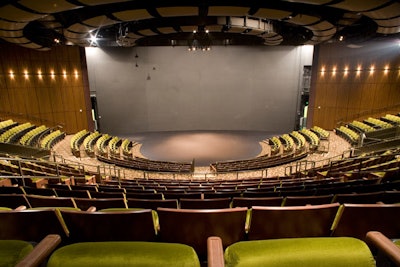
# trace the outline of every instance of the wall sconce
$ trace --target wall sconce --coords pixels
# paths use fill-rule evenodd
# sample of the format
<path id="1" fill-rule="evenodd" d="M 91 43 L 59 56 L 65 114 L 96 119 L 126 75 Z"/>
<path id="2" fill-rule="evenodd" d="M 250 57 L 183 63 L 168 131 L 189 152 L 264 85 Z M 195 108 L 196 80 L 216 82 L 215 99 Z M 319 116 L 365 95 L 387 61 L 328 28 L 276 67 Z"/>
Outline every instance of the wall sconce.
<path id="1" fill-rule="evenodd" d="M 11 79 L 14 79 L 15 77 L 14 73 L 11 69 L 9 72 L 9 74 Z"/>
<path id="2" fill-rule="evenodd" d="M 371 76 L 374 72 L 374 68 L 375 69 L 374 65 L 371 65 L 370 70 L 370 71 Z"/>
<path id="3" fill-rule="evenodd" d="M 348 74 L 349 69 L 347 65 L 344 69 L 344 76 L 347 76 Z"/>
<path id="4" fill-rule="evenodd" d="M 361 72 L 361 65 L 359 65 L 357 66 L 356 75 L 359 76 Z"/>
<path id="5" fill-rule="evenodd" d="M 77 79 L 79 77 L 78 72 L 77 70 L 74 71 L 75 79 Z"/>
<path id="6" fill-rule="evenodd" d="M 336 74 L 336 66 L 334 66 L 332 70 L 332 76 L 335 76 Z"/>
<path id="7" fill-rule="evenodd" d="M 384 74 L 387 75 L 389 70 L 389 65 L 386 65 L 384 68 Z"/>
<path id="8" fill-rule="evenodd" d="M 323 65 L 321 68 L 321 76 L 324 76 L 325 72 L 325 68 Z"/>
<path id="9" fill-rule="evenodd" d="M 24 75 L 25 79 L 29 79 L 28 71 L 26 70 L 24 70 Z"/>
<path id="10" fill-rule="evenodd" d="M 63 76 L 65 80 L 67 78 L 67 74 L 66 70 L 63 70 Z"/>
<path id="11" fill-rule="evenodd" d="M 38 71 L 38 77 L 41 81 L 42 79 L 42 73 L 40 69 Z"/>
<path id="12" fill-rule="evenodd" d="M 54 70 L 52 70 L 50 71 L 51 79 L 55 80 L 53 79 L 55 79 L 55 75 Z"/>

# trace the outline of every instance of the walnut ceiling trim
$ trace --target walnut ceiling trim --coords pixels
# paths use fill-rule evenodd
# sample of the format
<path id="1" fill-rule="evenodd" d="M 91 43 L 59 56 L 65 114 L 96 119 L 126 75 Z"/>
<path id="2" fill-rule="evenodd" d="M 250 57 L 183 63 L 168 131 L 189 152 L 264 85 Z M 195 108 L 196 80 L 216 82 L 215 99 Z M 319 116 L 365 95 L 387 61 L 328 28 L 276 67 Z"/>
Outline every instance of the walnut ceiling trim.
<path id="1" fill-rule="evenodd" d="M 194 31 L 208 31 L 213 45 L 231 44 L 244 45 L 288 45 L 317 44 L 336 40 L 340 36 L 351 42 L 360 42 L 376 38 L 399 36 L 400 30 L 400 3 L 394 0 L 313 0 L 269 1 L 246 0 L 236 1 L 234 6 L 223 0 L 206 1 L 202 0 L 185 1 L 181 0 L 162 1 L 152 0 L 144 1 L 110 0 L 9 0 L 0 5 L 0 38 L 8 42 L 32 49 L 47 50 L 58 44 L 67 44 L 85 46 L 95 45 L 104 46 L 165 45 L 170 45 L 172 41 L 176 45 L 184 45 Z M 98 37 L 98 42 L 93 43 L 93 36 Z"/>

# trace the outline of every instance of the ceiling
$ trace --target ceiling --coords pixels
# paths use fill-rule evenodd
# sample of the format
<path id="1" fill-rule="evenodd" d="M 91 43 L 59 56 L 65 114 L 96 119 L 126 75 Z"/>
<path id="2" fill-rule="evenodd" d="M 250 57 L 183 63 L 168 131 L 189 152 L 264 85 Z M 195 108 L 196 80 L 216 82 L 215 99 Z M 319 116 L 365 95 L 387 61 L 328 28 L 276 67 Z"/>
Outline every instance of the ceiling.
<path id="1" fill-rule="evenodd" d="M 341 41 L 354 44 L 373 39 L 390 38 L 400 38 L 400 3 L 396 0 L 290 0 L 286 1 L 274 0 L 263 1 L 257 0 L 209 0 L 175 0 L 165 1 L 149 0 L 143 1 L 129 0 L 2 0 L 0 6 L 0 37 L 6 41 L 37 50 L 47 50 L 56 45 L 105 46 L 139 46 L 192 45 L 195 41 L 198 46 L 224 45 L 299 45 Z"/>

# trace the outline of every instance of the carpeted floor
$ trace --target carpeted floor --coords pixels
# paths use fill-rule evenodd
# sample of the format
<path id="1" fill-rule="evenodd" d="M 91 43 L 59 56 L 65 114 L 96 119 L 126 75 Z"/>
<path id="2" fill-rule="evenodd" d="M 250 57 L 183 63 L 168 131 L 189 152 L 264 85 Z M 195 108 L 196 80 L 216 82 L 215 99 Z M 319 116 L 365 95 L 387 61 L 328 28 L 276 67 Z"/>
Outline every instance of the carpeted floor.
<path id="1" fill-rule="evenodd" d="M 235 160 L 246 159 L 255 157 L 261 153 L 262 148 L 259 142 L 277 134 L 266 132 L 242 131 L 186 131 L 184 132 L 157 132 L 137 134 L 127 137 L 126 138 L 142 143 L 140 152 L 146 157 L 154 160 L 169 161 L 192 161 L 194 158 L 196 166 L 207 166 L 211 163 L 218 161 Z"/>

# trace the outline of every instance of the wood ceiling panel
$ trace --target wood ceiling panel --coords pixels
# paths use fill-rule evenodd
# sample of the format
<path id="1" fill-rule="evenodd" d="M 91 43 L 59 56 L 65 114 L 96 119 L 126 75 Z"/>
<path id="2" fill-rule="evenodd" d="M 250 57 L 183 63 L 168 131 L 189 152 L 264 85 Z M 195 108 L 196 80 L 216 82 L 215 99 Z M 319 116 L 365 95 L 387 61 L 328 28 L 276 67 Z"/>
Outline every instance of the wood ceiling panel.
<path id="1" fill-rule="evenodd" d="M 274 9 L 270 9 L 260 8 L 256 13 L 251 16 L 253 16 L 258 18 L 269 19 L 277 20 L 286 18 L 292 14 L 292 12 L 290 11 L 278 10 Z"/>
<path id="2" fill-rule="evenodd" d="M 194 7 L 186 6 L 188 7 L 182 6 L 180 7 L 168 7 L 158 8 L 156 9 L 159 14 L 163 17 L 167 17 L 184 16 L 198 16 L 199 14 L 199 9 L 198 7 Z"/>
<path id="3" fill-rule="evenodd" d="M 249 8 L 248 7 L 244 7 L 224 6 L 210 6 L 208 10 L 208 15 L 211 16 L 244 16 L 248 15 Z"/>
<path id="4" fill-rule="evenodd" d="M 28 22 L 44 17 L 44 15 L 36 14 L 23 10 L 11 5 L 7 5 L 0 8 L 0 17 L 4 19 L 9 21 L 20 22 Z"/>
<path id="5" fill-rule="evenodd" d="M 95 27 L 99 27 L 111 25 L 119 23 L 119 21 L 113 20 L 108 18 L 107 16 L 103 15 L 104 16 L 100 16 L 94 17 L 90 19 L 83 21 L 84 24 Z"/>
<path id="6" fill-rule="evenodd" d="M 65 0 L 20 0 L 19 3 L 20 4 L 32 10 L 42 13 L 55 13 L 73 9 L 83 7 L 68 2 Z"/>
<path id="7" fill-rule="evenodd" d="M 133 10 L 129 10 L 118 12 L 113 13 L 113 16 L 123 21 L 134 21 L 138 20 L 147 19 L 153 18 L 153 16 L 149 14 L 147 10 L 145 9 L 137 9 Z"/>

